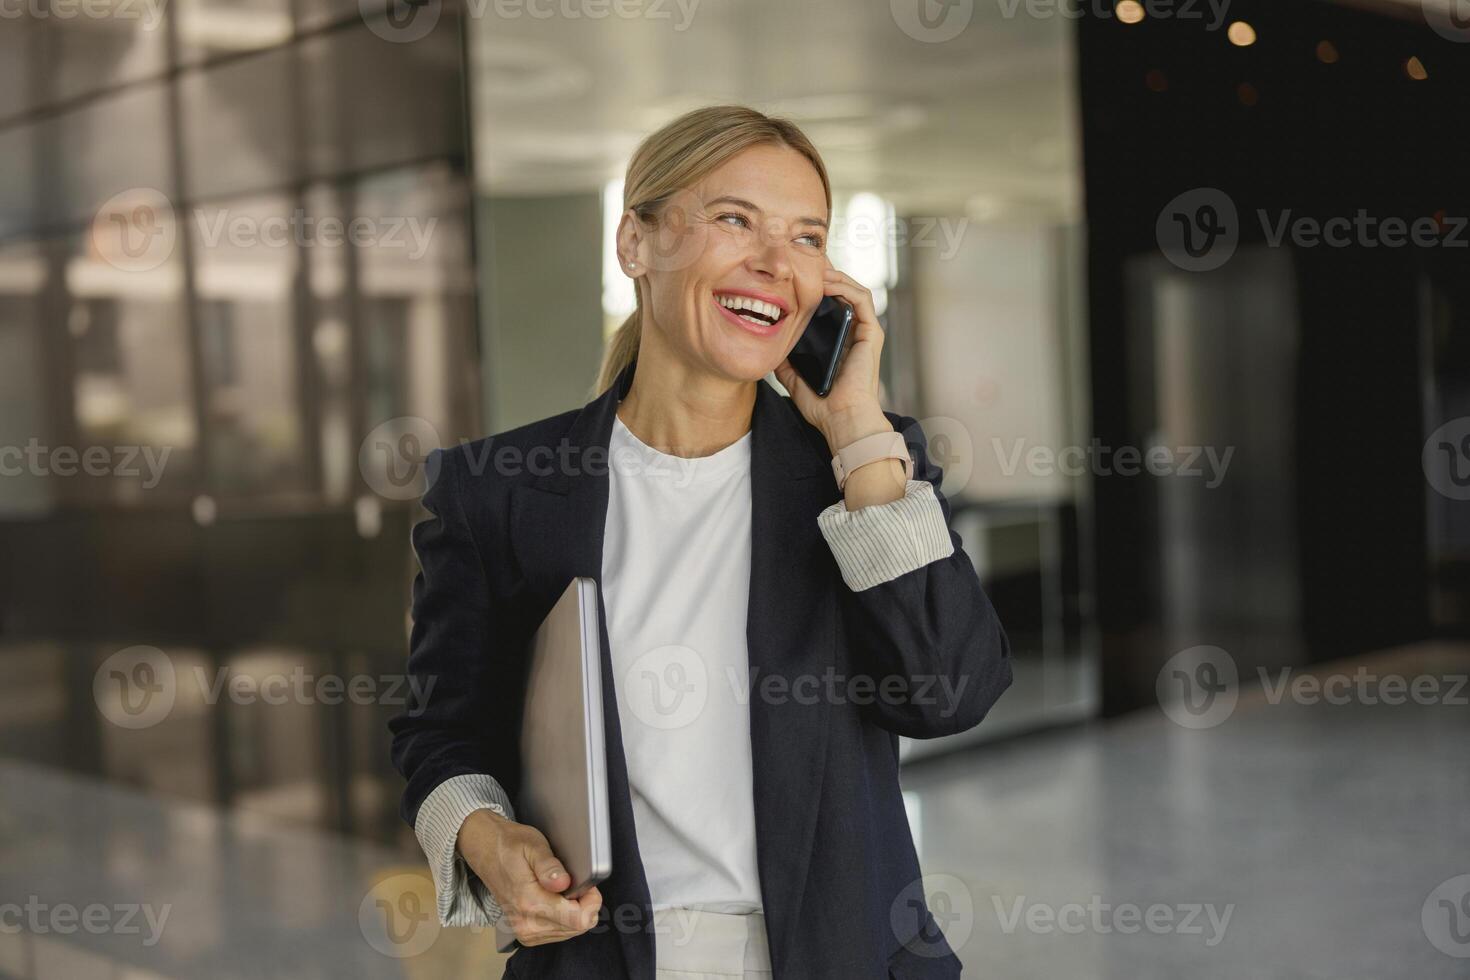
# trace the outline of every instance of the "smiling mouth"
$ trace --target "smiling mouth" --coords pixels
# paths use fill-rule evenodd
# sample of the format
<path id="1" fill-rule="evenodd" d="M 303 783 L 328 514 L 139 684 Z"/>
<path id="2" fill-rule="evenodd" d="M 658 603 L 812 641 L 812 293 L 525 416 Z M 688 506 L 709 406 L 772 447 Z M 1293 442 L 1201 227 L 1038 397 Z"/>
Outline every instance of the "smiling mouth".
<path id="1" fill-rule="evenodd" d="M 749 297 L 729 294 L 714 294 L 715 302 L 733 314 L 760 328 L 768 328 L 780 322 L 787 315 L 781 307 Z"/>

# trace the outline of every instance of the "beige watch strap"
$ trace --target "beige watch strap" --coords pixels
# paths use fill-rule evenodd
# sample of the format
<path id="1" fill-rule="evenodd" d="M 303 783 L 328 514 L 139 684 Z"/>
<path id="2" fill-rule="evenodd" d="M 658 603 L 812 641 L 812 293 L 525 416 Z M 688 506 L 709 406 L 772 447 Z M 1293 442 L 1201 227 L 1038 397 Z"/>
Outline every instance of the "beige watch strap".
<path id="1" fill-rule="evenodd" d="M 877 433 L 861 438 L 839 449 L 831 461 L 839 490 L 843 489 L 849 475 L 858 468 L 869 463 L 891 458 L 900 460 L 903 464 L 906 481 L 912 479 L 913 461 L 902 434 L 896 431 Z"/>

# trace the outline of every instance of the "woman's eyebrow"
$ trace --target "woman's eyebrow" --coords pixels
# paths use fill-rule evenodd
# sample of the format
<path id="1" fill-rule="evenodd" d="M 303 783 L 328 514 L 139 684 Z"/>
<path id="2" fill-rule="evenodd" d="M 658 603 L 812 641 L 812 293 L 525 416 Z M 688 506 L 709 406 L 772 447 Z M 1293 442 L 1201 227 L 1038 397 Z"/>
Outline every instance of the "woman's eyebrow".
<path id="1" fill-rule="evenodd" d="M 758 213 L 764 213 L 760 207 L 747 200 L 731 196 L 721 196 L 706 202 L 706 207 L 722 203 L 737 206 Z M 827 222 L 813 217 L 804 217 L 796 220 L 796 224 L 812 225 L 820 227 L 824 230 L 828 228 Z"/>

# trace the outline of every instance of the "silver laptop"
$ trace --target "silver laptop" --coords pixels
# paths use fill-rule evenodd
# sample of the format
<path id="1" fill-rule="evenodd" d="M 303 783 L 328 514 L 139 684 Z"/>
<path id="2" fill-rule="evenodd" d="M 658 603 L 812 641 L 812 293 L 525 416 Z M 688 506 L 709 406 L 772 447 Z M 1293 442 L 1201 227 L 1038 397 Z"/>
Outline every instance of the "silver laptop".
<path id="1" fill-rule="evenodd" d="M 514 802 L 516 820 L 541 830 L 573 881 L 561 895 L 575 899 L 611 874 L 611 847 L 607 795 L 600 634 L 596 581 L 590 577 L 575 577 L 542 622 L 531 641 L 520 745 L 522 772 L 520 789 Z M 514 936 L 502 922 L 497 928 L 497 948 L 503 952 L 515 945 Z"/>

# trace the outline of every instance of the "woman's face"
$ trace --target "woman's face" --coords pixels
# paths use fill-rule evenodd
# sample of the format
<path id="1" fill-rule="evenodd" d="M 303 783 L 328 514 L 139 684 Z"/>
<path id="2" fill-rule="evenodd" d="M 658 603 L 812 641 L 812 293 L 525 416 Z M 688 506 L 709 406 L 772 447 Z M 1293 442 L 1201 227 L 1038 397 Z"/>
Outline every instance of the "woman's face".
<path id="1" fill-rule="evenodd" d="M 697 370 L 740 381 L 759 381 L 785 358 L 824 296 L 828 218 L 824 188 L 816 169 L 803 155 L 785 146 L 763 145 L 744 150 L 690 188 L 674 196 L 654 229 L 644 224 L 635 253 L 644 282 L 645 330 L 656 329 L 672 352 Z"/>

